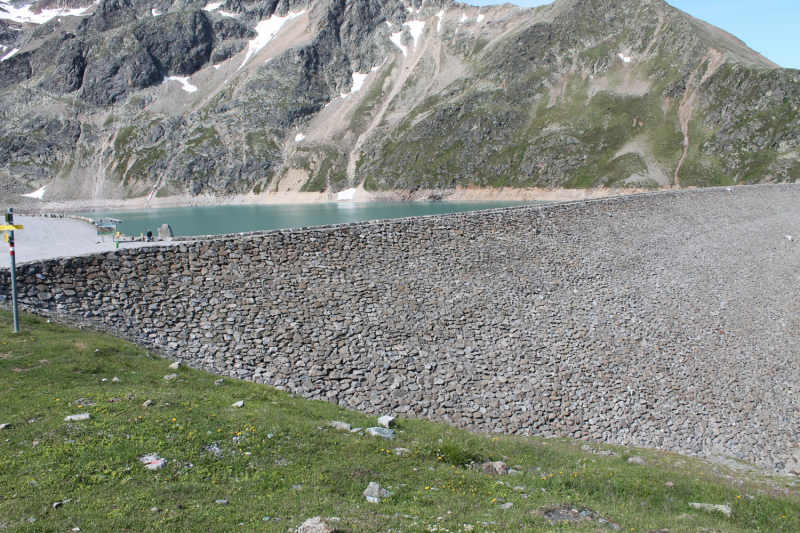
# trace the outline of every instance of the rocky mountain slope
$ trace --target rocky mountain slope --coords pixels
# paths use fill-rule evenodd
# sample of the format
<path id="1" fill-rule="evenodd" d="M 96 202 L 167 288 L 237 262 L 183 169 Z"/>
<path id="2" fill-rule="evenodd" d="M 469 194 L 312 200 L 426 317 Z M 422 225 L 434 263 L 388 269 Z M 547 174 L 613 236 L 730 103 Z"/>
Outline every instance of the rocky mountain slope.
<path id="1" fill-rule="evenodd" d="M 30 6 L 22 0 L 2 0 L 0 8 L 0 196 L 11 203 L 37 188 L 45 200 L 98 199 L 178 195 L 265 194 L 288 191 L 339 191 L 360 185 L 373 190 L 450 189 L 457 186 L 570 187 L 619 186 L 671 187 L 795 180 L 800 178 L 800 72 L 781 69 L 728 34 L 656 0 L 561 0 L 533 10 L 506 5 L 479 8 L 444 0 L 273 0 L 229 0 L 222 4 L 196 0 L 42 0 Z"/>

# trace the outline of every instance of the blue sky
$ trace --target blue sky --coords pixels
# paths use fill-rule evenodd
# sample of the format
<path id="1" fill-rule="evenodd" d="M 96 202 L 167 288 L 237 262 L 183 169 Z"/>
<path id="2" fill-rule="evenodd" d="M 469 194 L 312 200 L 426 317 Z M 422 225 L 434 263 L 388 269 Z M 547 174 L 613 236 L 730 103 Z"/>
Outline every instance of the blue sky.
<path id="1" fill-rule="evenodd" d="M 733 34 L 743 41 L 751 48 L 783 67 L 800 69 L 800 0 L 666 0 L 669 4 L 691 15 L 704 20 Z M 552 3 L 545 0 L 510 0 L 513 4 L 530 7 Z M 484 0 L 465 0 L 472 5 L 486 5 L 502 3 L 503 0 L 490 1 Z"/>

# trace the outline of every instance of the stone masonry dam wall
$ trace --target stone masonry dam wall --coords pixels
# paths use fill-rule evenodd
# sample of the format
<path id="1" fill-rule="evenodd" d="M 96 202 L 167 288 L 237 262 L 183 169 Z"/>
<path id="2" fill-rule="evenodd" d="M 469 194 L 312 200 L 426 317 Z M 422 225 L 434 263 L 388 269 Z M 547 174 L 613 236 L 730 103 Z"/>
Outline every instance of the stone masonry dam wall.
<path id="1" fill-rule="evenodd" d="M 22 302 L 28 309 L 87 321 L 143 343 L 149 343 L 195 367 L 267 384 L 367 412 L 425 417 L 472 429 L 519 434 L 552 435 L 673 450 L 702 456 L 729 455 L 787 472 L 800 471 L 797 442 L 800 420 L 800 185 L 777 185 L 669 192 L 592 201 L 238 235 L 27 264 L 18 268 Z M 0 272 L 0 293 L 9 296 L 9 275 Z"/>

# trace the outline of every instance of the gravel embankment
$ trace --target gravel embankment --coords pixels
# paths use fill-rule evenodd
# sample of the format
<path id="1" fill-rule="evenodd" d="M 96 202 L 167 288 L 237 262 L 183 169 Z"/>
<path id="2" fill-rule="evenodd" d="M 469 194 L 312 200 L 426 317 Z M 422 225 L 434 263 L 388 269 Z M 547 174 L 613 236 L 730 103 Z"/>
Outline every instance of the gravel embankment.
<path id="1" fill-rule="evenodd" d="M 522 434 L 555 435 L 679 451 L 704 456 L 727 454 L 787 473 L 800 471 L 800 449 L 797 445 L 800 399 L 800 185 L 783 185 L 672 192 L 556 206 L 542 206 L 220 238 L 181 244 L 173 249 L 142 249 L 27 267 L 21 275 L 28 306 L 88 317 L 128 336 L 156 344 L 190 364 L 270 384 L 365 411 L 426 417 L 480 430 Z M 7 275 L 0 274 L 3 291 L 7 294 Z"/>

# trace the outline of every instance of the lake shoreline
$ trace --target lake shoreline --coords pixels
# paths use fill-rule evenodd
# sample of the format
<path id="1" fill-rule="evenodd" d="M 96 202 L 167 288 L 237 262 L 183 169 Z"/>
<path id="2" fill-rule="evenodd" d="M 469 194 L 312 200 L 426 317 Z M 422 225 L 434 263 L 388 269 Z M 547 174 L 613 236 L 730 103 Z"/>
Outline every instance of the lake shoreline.
<path id="1" fill-rule="evenodd" d="M 339 203 L 339 193 L 289 192 L 221 196 L 205 195 L 196 196 L 180 195 L 149 199 L 145 197 L 125 199 L 58 200 L 54 201 L 24 199 L 20 204 L 12 205 L 19 214 L 67 214 L 81 212 L 127 210 L 148 210 L 183 207 L 239 205 L 277 205 Z M 436 189 L 373 191 L 368 191 L 359 186 L 346 196 L 346 202 L 365 203 L 419 201 L 452 202 L 525 201 L 545 201 L 552 202 L 601 198 L 655 191 L 653 189 L 637 188 L 550 189 L 540 188 L 482 188 L 472 187 L 441 190 Z"/>

